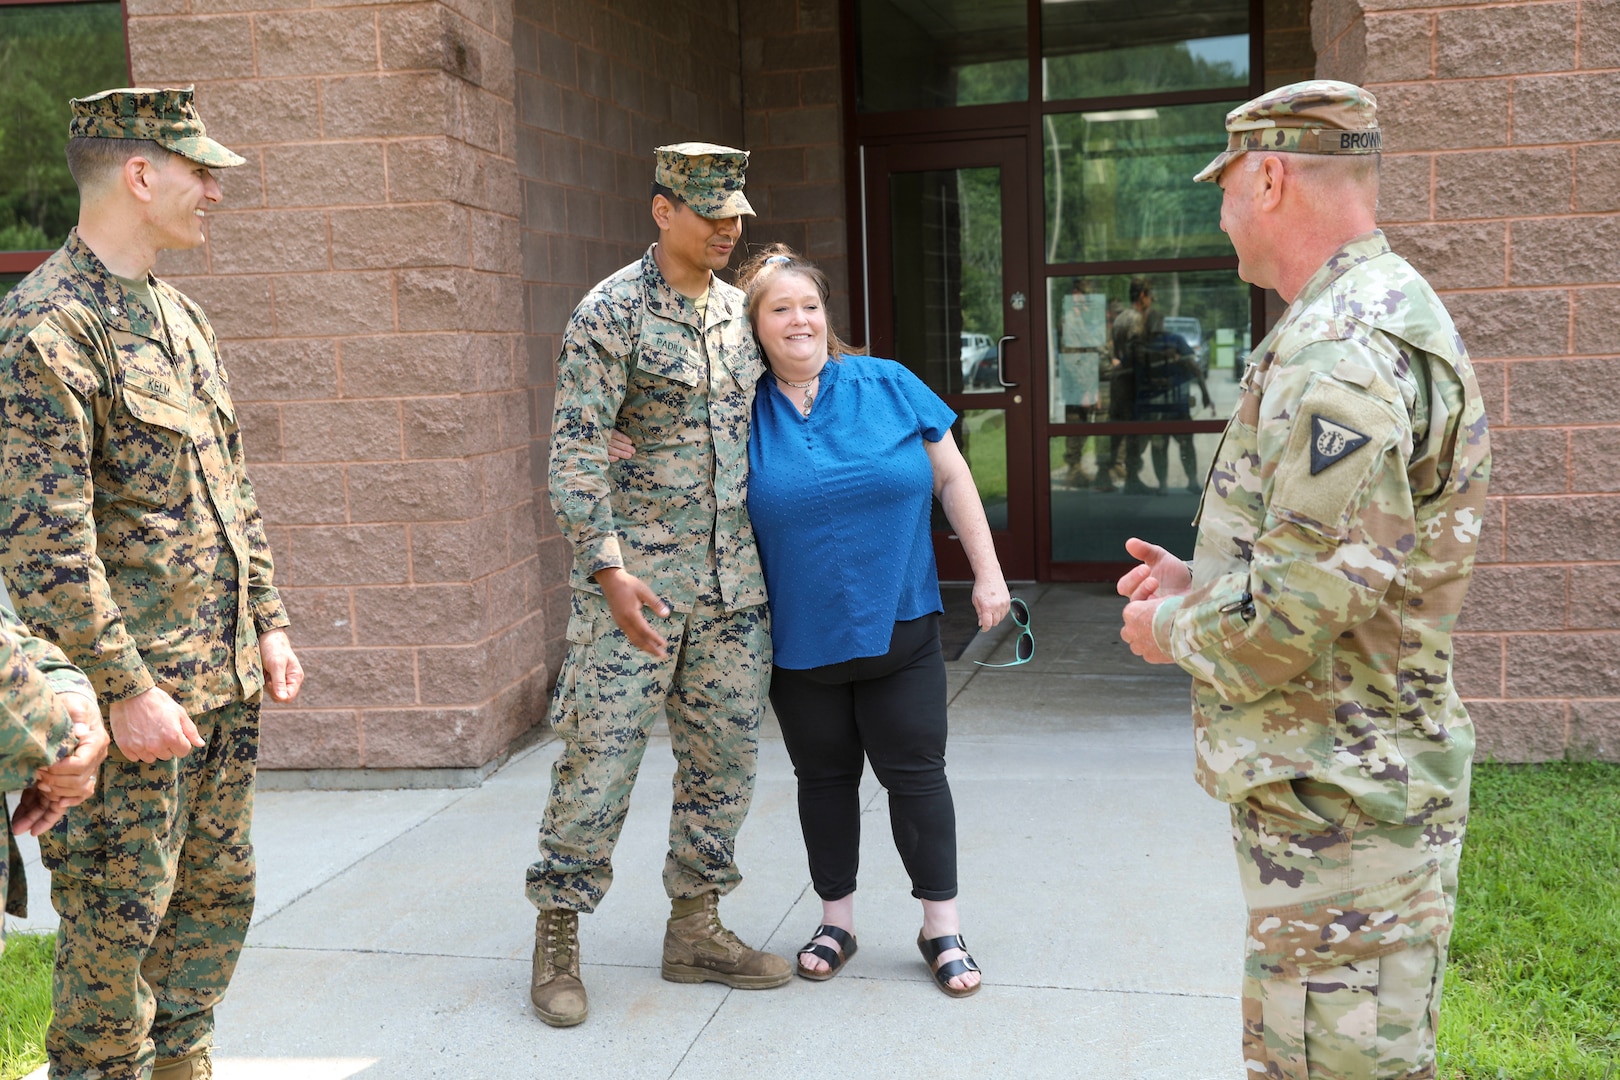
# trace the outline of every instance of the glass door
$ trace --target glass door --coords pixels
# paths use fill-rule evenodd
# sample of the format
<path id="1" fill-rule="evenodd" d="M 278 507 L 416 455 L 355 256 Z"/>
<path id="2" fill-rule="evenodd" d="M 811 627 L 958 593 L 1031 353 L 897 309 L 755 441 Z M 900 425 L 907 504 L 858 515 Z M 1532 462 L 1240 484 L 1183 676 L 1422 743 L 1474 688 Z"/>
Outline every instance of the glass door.
<path id="1" fill-rule="evenodd" d="M 968 462 L 985 507 L 1004 574 L 1011 579 L 1035 578 L 1034 486 L 1032 416 L 1035 394 L 1028 247 L 1026 139 L 1000 138 L 922 144 L 867 146 L 864 151 L 870 352 L 905 363 L 960 416 L 954 434 Z M 935 506 L 935 551 L 942 579 L 959 580 L 971 577 L 964 550 Z"/>

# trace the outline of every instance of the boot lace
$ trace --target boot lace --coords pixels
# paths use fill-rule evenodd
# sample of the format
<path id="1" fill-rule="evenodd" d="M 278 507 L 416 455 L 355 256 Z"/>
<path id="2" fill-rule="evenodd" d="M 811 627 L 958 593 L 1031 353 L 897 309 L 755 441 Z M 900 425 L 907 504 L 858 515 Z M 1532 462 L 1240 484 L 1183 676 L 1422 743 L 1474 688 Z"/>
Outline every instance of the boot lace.
<path id="1" fill-rule="evenodd" d="M 546 931 L 545 952 L 547 963 L 553 970 L 571 971 L 573 958 L 577 953 L 577 923 L 570 921 L 563 909 L 556 909 L 548 918 Z"/>

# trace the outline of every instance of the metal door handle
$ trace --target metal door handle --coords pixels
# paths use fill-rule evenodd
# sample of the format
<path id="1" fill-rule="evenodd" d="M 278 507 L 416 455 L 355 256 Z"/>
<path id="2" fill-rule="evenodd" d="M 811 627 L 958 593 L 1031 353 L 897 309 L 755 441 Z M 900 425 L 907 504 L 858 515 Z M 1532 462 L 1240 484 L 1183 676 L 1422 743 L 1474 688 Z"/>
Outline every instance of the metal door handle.
<path id="1" fill-rule="evenodd" d="M 1007 381 L 1005 377 L 1005 346 L 1007 342 L 1017 340 L 1016 335 L 1003 335 L 997 342 L 997 355 L 998 359 L 997 376 L 1001 387 L 1006 388 L 1016 387 L 1019 383 Z"/>

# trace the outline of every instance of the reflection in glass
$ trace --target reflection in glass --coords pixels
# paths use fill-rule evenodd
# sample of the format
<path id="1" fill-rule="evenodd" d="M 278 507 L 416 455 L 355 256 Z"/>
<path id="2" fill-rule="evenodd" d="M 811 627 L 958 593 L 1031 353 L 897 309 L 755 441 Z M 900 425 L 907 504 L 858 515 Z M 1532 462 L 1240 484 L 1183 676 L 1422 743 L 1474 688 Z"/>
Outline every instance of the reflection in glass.
<path id="1" fill-rule="evenodd" d="M 1104 492 L 1074 476 L 1064 463 L 1068 440 L 1065 436 L 1050 439 L 1052 559 L 1056 562 L 1130 562 L 1123 545 L 1132 535 L 1147 538 L 1184 557 L 1190 557 L 1196 533 L 1191 524 L 1199 502 L 1201 488 L 1211 460 L 1220 443 L 1220 432 L 1178 436 L 1170 435 L 1141 436 L 1137 439 L 1142 490 L 1128 494 L 1121 485 Z M 1199 470 L 1191 475 L 1184 468 L 1182 454 L 1172 451 L 1177 438 L 1187 439 Z M 1108 437 L 1093 435 L 1082 440 L 1089 444 L 1108 443 Z M 1162 456 L 1154 456 L 1153 447 L 1160 442 L 1165 447 Z"/>
<path id="2" fill-rule="evenodd" d="M 893 266 L 895 359 L 906 365 L 938 394 L 995 392 L 1001 389 L 997 375 L 997 343 L 1003 328 L 1000 169 L 991 167 L 891 174 L 890 202 Z"/>
<path id="3" fill-rule="evenodd" d="M 1043 99 L 1054 100 L 1249 86 L 1249 0 L 1042 0 L 1041 15 Z"/>
<path id="4" fill-rule="evenodd" d="M 1046 115 L 1043 120 L 1046 209 L 1046 257 L 1048 262 L 1081 262 L 1230 255 L 1232 248 L 1219 227 L 1221 192 L 1217 184 L 1192 184 L 1191 177 L 1225 146 L 1224 115 L 1235 103 L 1202 104 Z"/>
<path id="5" fill-rule="evenodd" d="M 963 412 L 953 432 L 972 473 L 991 531 L 1005 531 L 1008 527 L 1007 429 L 1005 411 L 997 409 L 970 409 Z M 933 511 L 933 530 L 949 531 L 950 527 L 936 499 Z"/>
<path id="6" fill-rule="evenodd" d="M 120 3 L 91 2 L 44 5 L 0 5 L 0 147 L 0 250 L 40 250 L 58 247 L 77 220 L 78 196 L 62 152 L 70 115 L 69 99 L 128 84 L 122 13 Z"/>
<path id="7" fill-rule="evenodd" d="M 1024 101 L 1029 97 L 1027 5 L 1023 0 L 856 0 L 857 44 L 857 107 L 862 113 Z"/>

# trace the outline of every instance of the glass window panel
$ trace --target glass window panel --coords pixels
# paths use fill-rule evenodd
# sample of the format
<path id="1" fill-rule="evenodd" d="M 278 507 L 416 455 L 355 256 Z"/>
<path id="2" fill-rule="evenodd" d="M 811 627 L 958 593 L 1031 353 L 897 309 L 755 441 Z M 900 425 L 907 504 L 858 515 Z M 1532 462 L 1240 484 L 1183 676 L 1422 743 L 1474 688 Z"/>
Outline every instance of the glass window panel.
<path id="1" fill-rule="evenodd" d="M 889 178 L 896 359 L 907 365 L 938 394 L 999 392 L 996 349 L 1003 327 L 1000 169 L 988 167 L 896 173 Z"/>
<path id="2" fill-rule="evenodd" d="M 969 409 L 963 411 L 952 432 L 968 464 L 992 531 L 1006 531 L 1008 527 L 1007 437 L 1006 412 L 999 409 Z M 934 504 L 932 528 L 936 531 L 950 531 L 950 526 L 937 500 Z"/>
<path id="3" fill-rule="evenodd" d="M 1049 422 L 1079 423 L 1226 418 L 1237 398 L 1236 384 L 1246 362 L 1251 336 L 1251 289 L 1233 270 L 1168 272 L 1134 277 L 1123 275 L 1057 276 L 1047 279 Z M 1154 338 L 1134 333 L 1138 325 L 1161 336 Z M 1132 281 L 1145 298 L 1131 302 Z M 1137 371 L 1147 374 L 1138 384 Z"/>
<path id="4" fill-rule="evenodd" d="M 1042 0 L 1041 13 L 1043 95 L 1046 100 L 1054 100 L 1249 86 L 1249 0 Z"/>
<path id="5" fill-rule="evenodd" d="M 1198 506 L 1202 482 L 1222 437 L 1220 432 L 1177 435 L 1091 436 L 1054 437 L 1050 440 L 1052 557 L 1055 562 L 1131 562 L 1124 543 L 1131 536 L 1143 537 L 1184 557 L 1191 557 L 1196 534 L 1191 522 Z M 1106 460 L 1116 439 L 1141 458 L 1141 490 L 1128 492 L 1117 482 L 1111 490 L 1099 490 L 1098 484 L 1080 482 L 1065 460 L 1077 452 L 1087 460 Z M 1187 467 L 1189 459 L 1197 464 L 1190 473 Z"/>
<path id="6" fill-rule="evenodd" d="M 0 6 L 0 250 L 37 250 L 58 247 L 77 220 L 78 198 L 63 153 L 71 113 L 69 99 L 129 84 L 121 6 L 117 2 Z"/>
<path id="7" fill-rule="evenodd" d="M 857 107 L 862 113 L 1025 101 L 1029 97 L 1027 7 L 1025 0 L 857 0 Z"/>
<path id="8" fill-rule="evenodd" d="M 1222 194 L 1216 183 L 1194 184 L 1191 178 L 1227 144 L 1223 118 L 1235 102 L 1046 115 L 1043 120 L 1046 209 L 1046 257 L 1048 262 L 1083 262 L 1231 255 L 1233 250 L 1218 225 Z"/>

